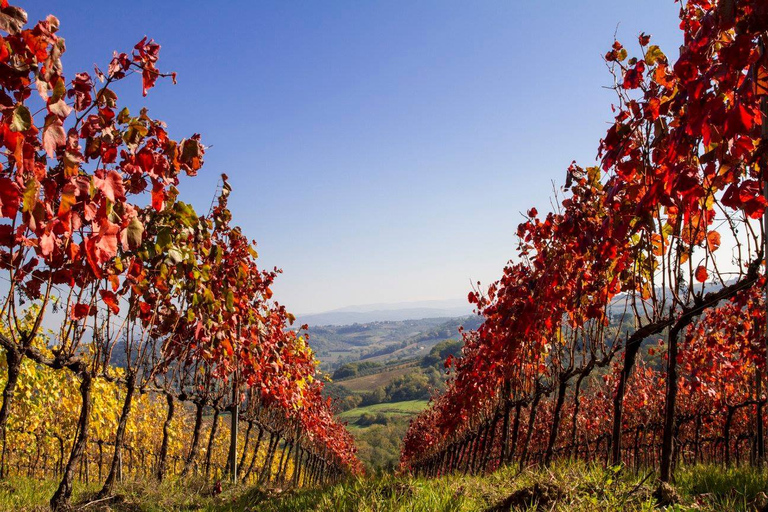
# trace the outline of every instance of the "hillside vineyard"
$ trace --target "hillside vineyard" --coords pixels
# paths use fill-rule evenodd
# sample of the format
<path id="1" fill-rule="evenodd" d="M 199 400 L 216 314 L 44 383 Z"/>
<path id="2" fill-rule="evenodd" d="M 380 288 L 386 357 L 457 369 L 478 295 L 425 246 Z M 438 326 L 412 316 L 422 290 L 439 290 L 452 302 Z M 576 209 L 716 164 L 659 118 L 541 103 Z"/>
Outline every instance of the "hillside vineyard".
<path id="1" fill-rule="evenodd" d="M 616 79 L 616 119 L 599 144 L 600 167 L 570 166 L 556 212 L 542 216 L 533 208 L 518 229 L 519 251 L 500 279 L 485 292 L 469 294 L 485 321 L 477 331 L 465 333 L 463 354 L 451 363 L 456 372 L 447 391 L 413 422 L 405 440 L 401 460 L 402 470 L 432 476 L 455 472 L 485 472 L 506 464 L 550 464 L 557 459 L 577 459 L 658 470 L 662 482 L 672 481 L 676 465 L 700 463 L 759 465 L 765 456 L 764 416 L 766 376 L 765 221 L 768 169 L 768 38 L 768 5 L 764 2 L 691 0 L 682 5 L 680 26 L 685 40 L 677 59 L 670 58 L 644 34 L 639 35 L 639 56 L 617 41 L 604 57 Z"/>
<path id="2" fill-rule="evenodd" d="M 176 84 L 176 74 L 158 69 L 160 45 L 147 37 L 89 70 L 65 73 L 66 47 L 55 15 L 29 24 L 25 10 L 0 0 L 0 461 L 0 509 L 105 510 L 529 510 L 643 510 L 690 503 L 711 510 L 768 510 L 765 438 L 768 352 L 768 0 L 689 0 L 679 3 L 682 46 L 667 53 L 645 32 L 627 45 L 615 40 L 604 56 L 616 94 L 610 126 L 598 143 L 597 166 L 571 164 L 547 214 L 530 207 L 515 232 L 517 245 L 499 280 L 468 294 L 472 316 L 412 318 L 435 309 L 336 310 L 313 318 L 336 324 L 315 327 L 312 340 L 327 364 L 322 372 L 308 331 L 272 294 L 281 270 L 265 270 L 253 242 L 236 223 L 230 178 L 222 173 L 206 214 L 198 213 L 179 190 L 213 161 L 200 133 L 177 138 L 173 128 L 122 98 L 134 92 L 138 103 L 159 83 Z M 257 222 L 285 227 L 285 219 L 271 212 Z M 300 297 L 314 297 L 303 280 Z M 361 96 L 333 89 L 344 100 Z M 294 236 L 289 249 L 305 249 Z"/>
<path id="3" fill-rule="evenodd" d="M 316 360 L 301 334 L 288 329 L 294 318 L 271 298 L 271 286 L 277 273 L 259 270 L 254 244 L 233 224 L 227 201 L 231 188 L 225 175 L 211 211 L 202 217 L 180 199 L 177 187 L 183 174 L 191 178 L 202 171 L 205 148 L 199 135 L 173 141 L 165 124 L 150 117 L 146 108 L 134 113 L 119 104 L 115 84 L 139 76 L 144 97 L 161 78 L 175 81 L 175 73 L 163 73 L 156 68 L 160 46 L 144 37 L 129 53 L 116 53 L 106 67 L 65 76 L 62 63 L 65 47 L 54 15 L 27 28 L 25 11 L 0 2 L 0 27 L 7 35 L 0 40 L 0 142 L 4 150 L 0 183 L 0 259 L 6 282 L 0 317 L 0 341 L 5 357 L 5 379 L 0 417 L 1 473 L 61 479 L 49 505 L 55 510 L 68 508 L 75 479 L 104 481 L 100 496 L 108 496 L 117 482 L 134 474 L 161 480 L 170 474 L 204 474 L 206 479 L 220 479 L 224 473 L 247 480 L 309 486 L 327 483 L 360 469 L 351 438 L 321 396 L 322 382 L 316 378 Z M 124 367 L 111 366 L 113 351 L 124 351 Z M 236 443 L 239 420 L 248 426 L 241 444 Z M 235 418 L 229 431 L 221 427 L 223 413 Z"/>

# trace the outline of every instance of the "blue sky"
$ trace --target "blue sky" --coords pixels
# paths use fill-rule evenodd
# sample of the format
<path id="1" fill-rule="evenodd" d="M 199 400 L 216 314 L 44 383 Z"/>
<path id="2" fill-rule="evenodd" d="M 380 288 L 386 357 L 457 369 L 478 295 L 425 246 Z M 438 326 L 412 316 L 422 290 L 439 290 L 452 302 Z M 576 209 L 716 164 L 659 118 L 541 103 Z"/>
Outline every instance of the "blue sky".
<path id="1" fill-rule="evenodd" d="M 601 58 L 612 44 L 614 31 L 631 50 L 637 48 L 637 35 L 643 30 L 671 56 L 680 44 L 676 3 L 670 0 L 552 2 L 490 1 L 273 1 L 82 1 L 19 3 L 34 21 L 52 13 L 59 17 L 67 48 L 64 63 L 67 75 L 108 62 L 113 50 L 127 51 L 146 34 L 162 44 L 160 69 L 179 72 L 179 85 L 163 83 L 142 100 L 138 81 L 121 88 L 121 100 L 133 107 L 148 106 L 152 115 L 166 121 L 174 138 L 200 132 L 209 148 L 203 173 L 182 185 L 182 195 L 200 211 L 208 210 L 220 172 L 227 172 L 234 187 L 231 204 L 236 220 L 257 243 L 263 264 L 284 269 L 275 287 L 276 298 L 298 314 L 357 304 L 465 297 L 474 280 L 487 284 L 499 277 L 505 262 L 515 254 L 514 230 L 528 207 L 548 211 L 553 182 L 561 184 L 570 161 L 592 164 L 599 140 L 611 118 L 611 78 Z"/>

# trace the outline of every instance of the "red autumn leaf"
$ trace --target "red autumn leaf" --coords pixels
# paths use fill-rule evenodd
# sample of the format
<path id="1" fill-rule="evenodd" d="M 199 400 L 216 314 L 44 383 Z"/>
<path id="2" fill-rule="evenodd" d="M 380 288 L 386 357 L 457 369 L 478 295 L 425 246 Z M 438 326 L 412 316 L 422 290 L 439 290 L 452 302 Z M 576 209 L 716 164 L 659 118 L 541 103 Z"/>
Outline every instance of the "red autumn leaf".
<path id="1" fill-rule="evenodd" d="M 61 118 L 53 114 L 46 117 L 45 126 L 43 130 L 43 147 L 47 155 L 52 158 L 56 156 L 56 150 L 60 147 L 65 145 L 66 141 L 66 135 Z"/>
<path id="2" fill-rule="evenodd" d="M 119 306 L 117 297 L 112 291 L 106 290 L 100 290 L 99 292 L 103 301 L 108 307 L 112 313 L 117 314 L 119 313 Z"/>
<path id="3" fill-rule="evenodd" d="M 639 87 L 642 80 L 644 70 L 645 70 L 645 61 L 638 61 L 636 65 L 632 68 L 626 71 L 622 85 L 623 89 L 635 89 Z"/>
<path id="4" fill-rule="evenodd" d="M 87 304 L 81 303 L 77 303 L 72 306 L 70 313 L 70 318 L 73 320 L 80 320 L 88 316 L 95 314 L 95 308 Z"/>
<path id="5" fill-rule="evenodd" d="M 102 163 L 107 164 L 115 162 L 117 154 L 117 150 L 116 146 L 108 144 L 102 142 L 100 150 L 101 152 Z"/>
<path id="6" fill-rule="evenodd" d="M 159 72 L 155 69 L 151 67 L 147 66 L 142 70 L 143 94 L 145 97 L 149 89 L 155 86 L 156 81 L 159 76 Z"/>
<path id="7" fill-rule="evenodd" d="M 101 277 L 102 273 L 101 266 L 112 258 L 117 254 L 119 227 L 105 218 L 101 223 L 96 234 L 86 238 L 85 243 L 86 256 L 91 267 L 94 273 L 97 277 Z"/>
<path id="8" fill-rule="evenodd" d="M 84 242 L 85 255 L 88 262 L 95 276 L 99 279 L 102 275 L 101 265 L 98 257 L 98 252 L 95 246 L 96 244 L 95 237 L 88 237 Z"/>
<path id="9" fill-rule="evenodd" d="M 163 210 L 165 199 L 165 189 L 161 183 L 154 183 L 151 195 L 152 195 L 152 206 L 155 210 L 159 212 Z"/>
<path id="10" fill-rule="evenodd" d="M 760 219 L 764 214 L 766 207 L 768 207 L 768 203 L 764 196 L 760 195 L 750 199 L 744 203 L 744 209 L 748 217 L 752 219 Z"/>
<path id="11" fill-rule="evenodd" d="M 721 238 L 720 234 L 716 231 L 710 231 L 707 236 L 707 244 L 710 251 L 714 251 L 718 249 L 721 244 Z"/>
<path id="12" fill-rule="evenodd" d="M 674 65 L 674 72 L 677 77 L 684 82 L 692 81 L 698 74 L 698 69 L 691 61 L 689 54 L 683 54 Z"/>
<path id="13" fill-rule="evenodd" d="M 151 150 L 145 147 L 140 150 L 136 156 L 136 162 L 143 172 L 147 174 L 153 174 L 155 162 L 154 156 Z"/>
<path id="14" fill-rule="evenodd" d="M 659 118 L 660 112 L 660 100 L 657 98 L 651 98 L 648 102 L 646 106 L 646 110 L 647 114 L 650 118 L 650 119 L 654 121 Z"/>
<path id="15" fill-rule="evenodd" d="M 699 282 L 703 283 L 704 282 L 709 278 L 707 270 L 704 266 L 700 266 L 696 269 L 695 274 L 695 279 Z"/>
<path id="16" fill-rule="evenodd" d="M 142 68 L 143 95 L 146 96 L 148 90 L 153 87 L 159 75 L 159 73 L 153 64 L 157 61 L 160 45 L 151 40 L 148 43 L 146 37 L 134 46 L 136 51 L 133 54 L 133 60 L 139 64 Z"/>
<path id="17" fill-rule="evenodd" d="M 80 253 L 80 247 L 77 243 L 71 242 L 67 246 L 67 255 L 71 261 L 76 261 Z"/>
<path id="18" fill-rule="evenodd" d="M 100 250 L 99 259 L 100 263 L 104 263 L 113 257 L 117 254 L 119 226 L 105 219 L 101 223 L 99 230 L 98 239 L 95 246 Z"/>
<path id="19" fill-rule="evenodd" d="M 99 190 L 113 203 L 119 200 L 125 200 L 125 188 L 121 174 L 113 170 L 105 172 L 105 170 L 98 170 L 93 177 L 94 186 Z"/>
<path id="20" fill-rule="evenodd" d="M 55 240 L 53 236 L 49 233 L 44 233 L 40 238 L 38 244 L 40 252 L 43 257 L 47 258 L 53 253 L 55 246 Z"/>
<path id="21" fill-rule="evenodd" d="M 14 182 L 7 178 L 0 178 L 0 211 L 4 217 L 13 218 L 16 216 L 20 204 L 21 194 L 18 186 Z"/>
<path id="22" fill-rule="evenodd" d="M 67 93 L 68 98 L 75 97 L 75 111 L 82 111 L 92 104 L 92 99 L 91 92 L 93 84 L 91 78 L 88 73 L 77 73 L 72 83 L 72 88 Z"/>
<path id="23" fill-rule="evenodd" d="M 729 112 L 724 125 L 725 134 L 730 137 L 752 130 L 759 121 L 760 116 L 759 112 L 747 107 L 741 102 L 733 108 Z"/>
<path id="24" fill-rule="evenodd" d="M 11 225 L 6 224 L 4 225 L 0 225 L 0 245 L 7 247 L 13 247 L 15 244 L 15 236 Z"/>

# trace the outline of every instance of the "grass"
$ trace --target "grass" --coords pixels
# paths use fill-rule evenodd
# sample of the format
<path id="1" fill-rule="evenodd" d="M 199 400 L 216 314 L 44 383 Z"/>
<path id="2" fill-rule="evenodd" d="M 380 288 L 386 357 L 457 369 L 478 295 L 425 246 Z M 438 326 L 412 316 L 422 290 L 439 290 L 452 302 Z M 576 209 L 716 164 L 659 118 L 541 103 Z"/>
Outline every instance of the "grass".
<path id="1" fill-rule="evenodd" d="M 270 512 L 297 512 L 302 510 L 352 512 L 453 511 L 457 512 L 507 510 L 532 512 L 539 510 L 589 512 L 614 511 L 721 512 L 754 511 L 756 495 L 768 488 L 768 472 L 747 468 L 727 470 L 718 467 L 700 466 L 693 468 L 685 468 L 679 472 L 676 490 L 680 495 L 680 502 L 666 507 L 658 506 L 652 494 L 655 486 L 652 475 L 637 475 L 619 468 L 607 469 L 582 463 L 557 465 L 550 470 L 533 470 L 518 474 L 515 468 L 506 468 L 483 477 L 457 475 L 431 480 L 389 476 L 366 480 L 354 480 L 320 491 L 300 491 L 260 505 L 256 510 Z"/>
<path id="2" fill-rule="evenodd" d="M 243 485 L 222 484 L 223 492 L 219 494 L 213 493 L 213 484 L 196 477 L 171 478 L 158 485 L 155 481 L 128 481 L 117 486 L 112 500 L 96 500 L 95 495 L 100 488 L 99 484 L 83 485 L 76 482 L 72 501 L 74 510 L 82 510 L 86 512 L 153 512 L 198 510 L 211 512 L 244 511 L 261 500 L 271 499 L 277 491 L 273 490 L 268 493 L 262 493 Z M 43 481 L 22 477 L 14 477 L 7 481 L 0 483 L 0 511 L 39 512 L 49 512 L 48 501 L 57 488 L 58 482 L 50 480 Z"/>
<path id="3" fill-rule="evenodd" d="M 677 475 L 677 486 L 686 490 L 689 495 L 700 496 L 704 500 L 716 504 L 718 510 L 749 510 L 749 505 L 758 493 L 768 492 L 768 486 L 766 480 L 766 473 L 746 468 L 735 468 L 727 469 L 711 466 L 684 467 Z"/>
<path id="4" fill-rule="evenodd" d="M 353 423 L 359 419 L 363 414 L 367 413 L 371 414 L 382 413 L 386 415 L 409 416 L 414 416 L 427 407 L 428 400 L 411 400 L 399 402 L 376 404 L 357 408 L 342 412 L 338 416 L 341 420 Z"/>
<path id="5" fill-rule="evenodd" d="M 265 492 L 240 486 L 225 486 L 221 494 L 213 496 L 211 485 L 194 479 L 172 479 L 161 484 L 126 483 L 117 490 L 120 500 L 110 503 L 93 503 L 85 507 L 85 511 L 154 512 L 170 510 L 200 510 L 214 512 L 295 512 L 303 511 L 336 512 L 457 512 L 507 510 L 531 512 L 539 510 L 587 512 L 616 511 L 641 512 L 659 510 L 670 512 L 754 511 L 758 494 L 768 489 L 768 471 L 745 467 L 727 470 L 712 466 L 683 467 L 678 473 L 676 489 L 681 498 L 677 504 L 659 508 L 653 496 L 654 475 L 637 474 L 618 468 L 607 468 L 577 462 L 556 465 L 549 470 L 539 469 L 518 473 L 515 468 L 505 468 L 487 476 L 454 475 L 432 480 L 389 475 L 350 480 L 327 488 L 290 491 L 273 490 Z M 14 479 L 0 486 L 0 510 L 43 511 L 56 485 L 51 482 L 38 482 L 28 479 Z M 82 507 L 95 490 L 77 487 L 75 503 Z"/>
<path id="6" fill-rule="evenodd" d="M 21 477 L 16 477 L 6 481 L 0 482 L 0 511 L 21 511 L 40 512 L 49 510 L 48 502 L 58 487 L 58 481 L 49 480 L 41 481 L 36 479 Z M 85 484 L 75 481 L 73 494 L 76 501 L 86 495 L 91 494 L 97 491 L 100 487 L 95 484 L 86 486 Z"/>

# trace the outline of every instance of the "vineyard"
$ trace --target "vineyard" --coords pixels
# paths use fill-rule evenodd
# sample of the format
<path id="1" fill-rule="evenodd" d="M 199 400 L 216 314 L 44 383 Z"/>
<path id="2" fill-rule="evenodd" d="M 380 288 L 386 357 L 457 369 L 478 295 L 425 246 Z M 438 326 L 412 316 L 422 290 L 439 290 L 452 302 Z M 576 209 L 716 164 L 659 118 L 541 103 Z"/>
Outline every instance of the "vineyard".
<path id="1" fill-rule="evenodd" d="M 679 3 L 683 46 L 667 54 L 644 32 L 629 46 L 616 41 L 604 56 L 613 81 L 615 118 L 598 145 L 598 166 L 571 165 L 546 215 L 531 207 L 516 232 L 517 250 L 498 281 L 485 288 L 479 282 L 468 297 L 482 322 L 476 330 L 462 330 L 462 353 L 445 361 L 449 384 L 411 422 L 402 445 L 398 475 L 365 481 L 353 438 L 332 400 L 323 395 L 324 382 L 306 330 L 271 293 L 280 271 L 261 268 L 255 244 L 236 224 L 228 203 L 233 188 L 224 174 L 209 211 L 201 215 L 181 197 L 179 187 L 202 171 L 207 147 L 198 133 L 172 140 L 172 129 L 143 109 L 133 113 L 117 99 L 133 80 L 145 97 L 158 81 L 176 82 L 176 74 L 157 68 L 160 46 L 148 37 L 90 71 L 64 75 L 65 46 L 56 16 L 29 25 L 25 11 L 0 0 L 0 270 L 0 330 L 2 403 L 0 407 L 0 479 L 57 482 L 48 502 L 52 510 L 70 510 L 76 483 L 93 489 L 89 503 L 107 503 L 124 482 L 201 481 L 217 495 L 226 481 L 253 491 L 292 488 L 295 509 L 355 510 L 367 500 L 384 500 L 371 510 L 420 509 L 401 500 L 429 494 L 424 510 L 460 510 L 467 488 L 477 488 L 473 508 L 498 500 L 503 508 L 587 502 L 601 486 L 622 496 L 604 509 L 624 508 L 653 476 L 655 505 L 675 505 L 673 484 L 694 493 L 696 479 L 729 475 L 752 494 L 765 489 L 768 302 L 768 3 L 762 0 L 691 0 Z M 482 487 L 486 475 L 498 484 L 532 481 L 505 498 Z M 375 402 L 365 414 L 400 409 Z M 359 386 L 383 377 L 360 375 Z"/>
<path id="2" fill-rule="evenodd" d="M 465 332 L 462 357 L 445 363 L 456 370 L 449 388 L 411 426 L 404 443 L 401 469 L 430 477 L 456 472 L 483 473 L 507 464 L 549 466 L 558 460 L 575 459 L 657 472 L 662 483 L 674 482 L 676 467 L 695 464 L 760 465 L 765 457 L 766 304 L 764 300 L 768 158 L 768 7 L 764 2 L 691 0 L 680 6 L 684 44 L 677 59 L 670 58 L 643 33 L 638 40 L 639 57 L 617 41 L 604 57 L 615 78 L 615 120 L 599 144 L 600 167 L 570 166 L 555 211 L 542 217 L 532 208 L 517 231 L 520 251 L 498 282 L 469 296 L 486 322 L 475 332 Z"/>
<path id="3" fill-rule="evenodd" d="M 145 97 L 158 80 L 177 78 L 156 68 L 160 46 L 145 37 L 129 53 L 116 53 L 105 67 L 64 77 L 65 43 L 58 35 L 59 22 L 53 15 L 28 28 L 26 12 L 3 1 L 0 5 L 0 55 L 2 174 L 0 178 L 0 259 L 4 273 L 0 341 L 4 354 L 3 396 L 0 411 L 1 477 L 22 476 L 61 481 L 49 502 L 54 511 L 69 507 L 75 481 L 100 482 L 99 498 L 108 497 L 117 483 L 136 475 L 161 481 L 170 475 L 202 474 L 212 482 L 228 476 L 243 481 L 311 486 L 324 484 L 360 470 L 350 435 L 333 417 L 329 402 L 323 399 L 316 361 L 301 332 L 290 328 L 294 317 L 272 299 L 270 287 L 278 272 L 260 270 L 254 244 L 233 223 L 227 200 L 232 189 L 225 175 L 210 211 L 201 216 L 179 198 L 178 186 L 183 175 L 192 179 L 201 169 L 206 148 L 198 135 L 173 141 L 164 122 L 151 118 L 146 108 L 135 114 L 120 105 L 115 89 L 120 81 L 138 79 Z"/>

